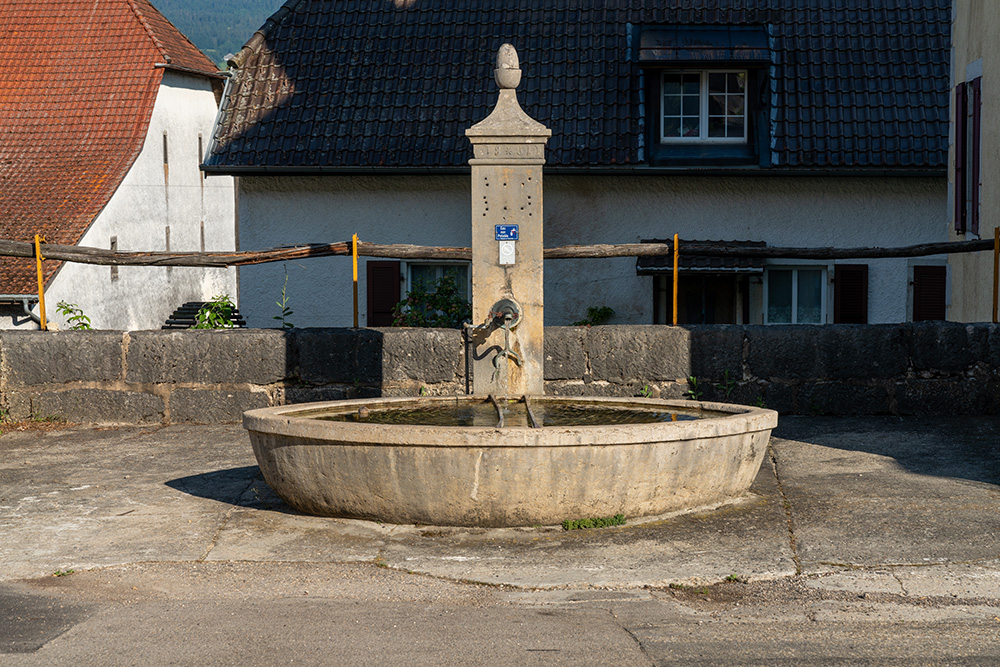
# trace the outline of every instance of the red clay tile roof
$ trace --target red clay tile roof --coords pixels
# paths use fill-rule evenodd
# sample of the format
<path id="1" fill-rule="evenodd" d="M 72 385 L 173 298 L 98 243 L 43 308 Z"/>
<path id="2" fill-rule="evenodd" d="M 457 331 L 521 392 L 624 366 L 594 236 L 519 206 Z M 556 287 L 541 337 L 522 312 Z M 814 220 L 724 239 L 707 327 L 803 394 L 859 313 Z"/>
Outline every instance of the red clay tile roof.
<path id="1" fill-rule="evenodd" d="M 164 67 L 214 75 L 217 67 L 145 0 L 4 0 L 0 5 L 0 238 L 30 241 L 37 232 L 53 243 L 76 244 L 116 190 L 142 148 Z M 38 290 L 33 260 L 0 258 L 0 294 L 30 294 Z M 57 271 L 58 262 L 45 262 L 46 282 Z"/>
<path id="2" fill-rule="evenodd" d="M 219 68 L 205 55 L 165 17 L 146 0 L 132 0 L 131 4 L 135 6 L 137 13 L 164 54 L 164 62 L 168 63 L 170 68 L 200 73 L 213 76 L 217 74 Z"/>

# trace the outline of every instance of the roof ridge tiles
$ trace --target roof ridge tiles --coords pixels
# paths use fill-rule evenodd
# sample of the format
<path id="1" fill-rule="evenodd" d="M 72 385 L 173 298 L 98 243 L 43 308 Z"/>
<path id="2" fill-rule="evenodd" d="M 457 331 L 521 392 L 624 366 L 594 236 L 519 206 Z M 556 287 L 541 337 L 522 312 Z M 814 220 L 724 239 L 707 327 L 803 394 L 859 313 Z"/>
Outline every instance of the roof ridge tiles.
<path id="1" fill-rule="evenodd" d="M 126 3 L 135 15 L 146 33 L 164 58 L 165 63 L 169 64 L 172 60 L 165 47 L 157 36 L 142 12 L 138 7 L 135 0 L 126 0 Z"/>
<path id="2" fill-rule="evenodd" d="M 209 76 L 216 76 L 218 68 L 214 62 L 210 59 L 184 34 L 152 4 L 151 0 L 126 0 L 146 34 L 149 35 L 154 45 L 164 59 L 166 65 L 171 69 Z"/>
<path id="3" fill-rule="evenodd" d="M 228 60 L 228 64 L 232 67 L 239 68 L 244 65 L 250 56 L 258 52 L 259 48 L 273 33 L 276 28 L 280 26 L 287 16 L 291 15 L 297 8 L 309 0 L 289 0 L 265 20 L 264 24 L 251 36 L 237 54 Z"/>

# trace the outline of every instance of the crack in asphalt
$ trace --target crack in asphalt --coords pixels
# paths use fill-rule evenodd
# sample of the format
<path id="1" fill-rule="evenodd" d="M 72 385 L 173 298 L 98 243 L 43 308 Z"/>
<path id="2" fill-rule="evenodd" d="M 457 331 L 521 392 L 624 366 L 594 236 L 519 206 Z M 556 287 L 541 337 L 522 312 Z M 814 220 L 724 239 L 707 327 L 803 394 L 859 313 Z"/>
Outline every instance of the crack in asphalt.
<path id="1" fill-rule="evenodd" d="M 768 447 L 769 457 L 772 465 L 772 469 L 782 501 L 782 505 L 786 516 L 789 539 L 789 543 L 796 575 L 801 575 L 803 571 L 801 559 L 798 553 L 794 522 L 792 514 L 791 504 L 785 492 L 778 469 L 778 459 L 777 454 L 769 442 Z"/>
<path id="2" fill-rule="evenodd" d="M 909 593 L 906 588 L 904 581 L 894 572 L 889 572 L 890 575 L 897 581 L 904 596 L 909 596 Z"/>
<path id="3" fill-rule="evenodd" d="M 617 616 L 611 609 L 604 609 L 612 618 L 615 624 L 622 630 L 632 639 L 643 656 L 650 665 L 655 665 L 657 664 L 653 657 L 649 653 L 637 635 L 624 625 Z"/>
<path id="4" fill-rule="evenodd" d="M 248 482 L 246 487 L 238 494 L 232 502 L 232 506 L 225 514 L 216 529 L 211 541 L 203 555 L 196 562 L 205 562 L 207 558 L 216 545 L 221 535 L 232 515 L 235 511 L 241 508 L 240 501 L 253 487 L 257 480 L 255 474 Z"/>

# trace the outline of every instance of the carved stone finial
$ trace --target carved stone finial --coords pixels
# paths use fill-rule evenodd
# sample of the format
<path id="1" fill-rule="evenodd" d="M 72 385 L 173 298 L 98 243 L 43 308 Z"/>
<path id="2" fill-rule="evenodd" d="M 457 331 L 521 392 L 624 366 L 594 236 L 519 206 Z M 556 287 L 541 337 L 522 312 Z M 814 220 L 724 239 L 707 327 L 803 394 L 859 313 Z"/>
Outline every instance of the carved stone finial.
<path id="1" fill-rule="evenodd" d="M 516 50 L 511 44 L 505 43 L 499 49 L 497 53 L 495 75 L 496 82 L 501 89 L 516 89 L 519 84 L 521 76 L 521 71 L 519 67 L 519 62 Z"/>

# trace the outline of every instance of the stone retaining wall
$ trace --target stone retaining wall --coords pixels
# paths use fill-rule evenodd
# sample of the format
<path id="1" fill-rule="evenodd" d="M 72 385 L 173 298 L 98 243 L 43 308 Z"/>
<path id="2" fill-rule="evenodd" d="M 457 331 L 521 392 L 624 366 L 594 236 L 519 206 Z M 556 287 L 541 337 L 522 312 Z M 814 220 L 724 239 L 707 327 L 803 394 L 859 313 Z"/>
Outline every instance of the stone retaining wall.
<path id="1" fill-rule="evenodd" d="M 12 419 L 58 417 L 79 422 L 176 423 L 237 422 L 245 409 L 288 403 L 356 397 L 465 393 L 466 367 L 462 334 L 456 330 L 406 329 L 307 329 L 287 331 L 251 329 L 231 331 L 178 331 L 0 332 L 0 405 Z M 694 392 L 704 399 L 766 405 L 785 414 L 1000 414 L 1000 326 L 980 324 L 924 323 L 904 325 L 762 326 L 715 326 L 678 328 L 658 326 L 547 327 L 544 355 L 547 394 L 685 397 Z"/>

